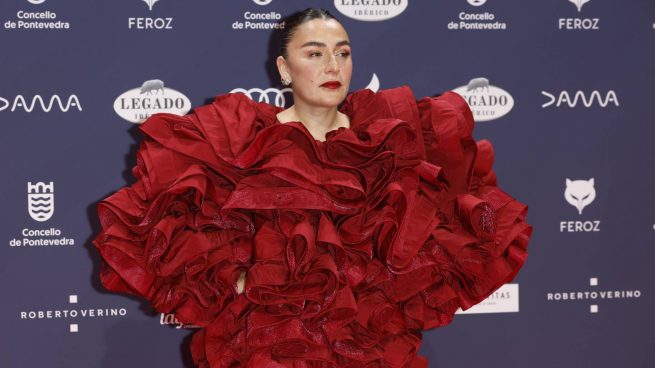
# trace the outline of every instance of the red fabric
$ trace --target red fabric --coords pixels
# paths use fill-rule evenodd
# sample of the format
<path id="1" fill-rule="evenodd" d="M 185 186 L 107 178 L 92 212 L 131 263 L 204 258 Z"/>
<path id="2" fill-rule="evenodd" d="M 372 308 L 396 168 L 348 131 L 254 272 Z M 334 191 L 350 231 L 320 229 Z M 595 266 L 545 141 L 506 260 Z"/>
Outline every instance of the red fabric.
<path id="1" fill-rule="evenodd" d="M 350 93 L 340 110 L 350 117 L 351 127 L 329 131 L 324 142 L 315 140 L 300 122 L 280 123 L 275 116 L 282 108 L 253 101 L 241 94 L 227 94 L 185 116 L 157 113 L 139 127 L 144 135 L 133 171 L 137 181 L 98 203 L 102 231 L 93 242 L 103 257 L 102 282 L 107 289 L 146 297 L 158 312 L 175 313 L 180 322 L 202 326 L 194 335 L 191 348 L 195 363 L 201 367 L 427 367 L 427 360 L 416 355 L 421 343 L 421 331 L 450 323 L 457 308 L 468 309 L 514 278 L 526 260 L 532 228 L 526 222 L 527 207 L 498 188 L 492 167 L 494 151 L 489 141 L 472 139 L 473 117 L 463 98 L 453 92 L 417 101 L 408 86 L 372 93 L 369 89 Z M 237 295 L 236 282 L 241 271 L 248 271 L 245 293 Z"/>

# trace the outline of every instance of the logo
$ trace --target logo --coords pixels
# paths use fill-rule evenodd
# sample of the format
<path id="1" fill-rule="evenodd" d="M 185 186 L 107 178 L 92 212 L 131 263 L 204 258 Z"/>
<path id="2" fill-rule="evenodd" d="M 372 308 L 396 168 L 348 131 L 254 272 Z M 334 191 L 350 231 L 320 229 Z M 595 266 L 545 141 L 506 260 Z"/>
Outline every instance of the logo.
<path id="1" fill-rule="evenodd" d="M 514 99 L 509 93 L 501 88 L 491 85 L 488 79 L 483 77 L 471 79 L 467 85 L 456 88 L 453 91 L 461 95 L 467 102 L 473 113 L 476 122 L 488 121 L 497 119 L 505 115 L 510 112 L 514 105 Z"/>
<path id="2" fill-rule="evenodd" d="M 179 321 L 176 317 L 174 313 L 161 313 L 160 316 L 160 325 L 170 325 L 175 326 L 176 329 L 185 328 L 201 328 L 201 326 L 198 326 L 190 324 L 184 324 Z"/>
<path id="3" fill-rule="evenodd" d="M 270 4 L 274 0 L 253 0 L 255 4 L 263 6 Z"/>
<path id="4" fill-rule="evenodd" d="M 286 97 L 293 97 L 292 89 L 288 87 L 282 89 L 272 88 L 274 87 L 263 89 L 254 87 L 249 89 L 241 88 L 234 88 L 228 93 L 243 93 L 251 99 L 258 102 L 263 102 L 280 107 L 288 107 L 290 100 Z M 374 92 L 378 92 L 380 86 L 380 82 L 376 74 L 374 73 L 369 84 L 364 88 L 367 88 Z"/>
<path id="5" fill-rule="evenodd" d="M 548 292 L 546 296 L 547 301 L 552 302 L 567 302 L 586 301 L 591 300 L 593 304 L 589 305 L 589 313 L 599 313 L 599 305 L 597 304 L 597 300 L 618 299 L 633 299 L 641 297 L 641 291 L 637 289 L 631 290 L 597 290 L 599 282 L 597 277 L 591 277 L 589 280 L 589 285 L 592 290 L 582 290 L 558 292 Z"/>
<path id="6" fill-rule="evenodd" d="M 70 23 L 59 19 L 57 14 L 53 11 L 48 10 L 32 11 L 30 7 L 30 10 L 18 10 L 15 14 L 15 19 L 0 19 L 4 28 L 10 30 L 15 29 L 44 30 L 42 31 L 55 30 L 66 30 L 71 28 Z M 43 4 L 46 0 L 27 0 L 29 4 L 39 5 Z"/>
<path id="7" fill-rule="evenodd" d="M 561 30 L 599 30 L 599 18 L 559 18 L 558 23 L 558 28 Z M 567 0 L 576 6 L 578 13 L 582 11 L 583 6 L 591 0 Z"/>
<path id="8" fill-rule="evenodd" d="M 44 99 L 41 95 L 35 95 L 26 99 L 23 95 L 18 95 L 13 98 L 8 99 L 0 96 L 0 111 L 6 110 L 9 108 L 11 112 L 15 112 L 17 110 L 22 110 L 29 113 L 33 111 L 35 108 L 40 107 L 40 110 L 44 112 L 50 112 L 53 106 L 58 106 L 60 111 L 65 112 L 72 108 L 76 108 L 78 111 L 82 111 L 82 107 L 78 98 L 76 95 L 70 95 L 64 104 L 60 95 L 53 95 L 45 99 L 49 102 L 46 103 Z"/>
<path id="9" fill-rule="evenodd" d="M 380 86 L 380 82 L 376 74 L 374 72 L 371 79 L 371 80 L 367 86 L 365 88 L 370 90 L 376 93 L 379 91 Z"/>
<path id="10" fill-rule="evenodd" d="M 114 110 L 120 117 L 130 122 L 139 124 L 144 122 L 147 118 L 156 113 L 170 113 L 180 115 L 186 114 L 191 108 L 191 102 L 185 95 L 178 91 L 164 86 L 164 81 L 157 79 L 145 81 L 140 87 L 131 89 L 118 96 L 114 102 Z"/>
<path id="11" fill-rule="evenodd" d="M 245 88 L 236 88 L 230 91 L 230 93 L 242 93 L 250 98 L 255 101 L 268 103 L 280 107 L 287 107 L 287 100 L 285 96 L 285 93 L 292 96 L 292 89 L 287 87 L 281 90 L 273 87 L 265 89 L 257 88 L 243 89 Z"/>
<path id="12" fill-rule="evenodd" d="M 485 4 L 487 0 L 467 0 L 468 3 L 473 6 L 481 6 Z"/>
<path id="13" fill-rule="evenodd" d="M 572 180 L 568 178 L 566 180 L 566 187 L 564 193 L 565 200 L 577 209 L 579 214 L 581 215 L 584 208 L 593 202 L 596 197 L 596 191 L 594 187 L 594 178 L 587 180 Z"/>
<path id="14" fill-rule="evenodd" d="M 588 2 L 591 0 L 569 0 L 569 2 L 573 3 L 576 7 L 579 13 L 580 12 L 581 12 L 582 7 Z"/>
<path id="15" fill-rule="evenodd" d="M 169 30 L 173 29 L 173 17 L 128 17 L 128 29 L 145 30 Z M 153 7 L 158 0 L 142 0 L 148 7 L 151 12 Z"/>
<path id="16" fill-rule="evenodd" d="M 469 314 L 492 313 L 496 313 L 519 312 L 519 284 L 505 284 L 494 292 L 484 300 L 472 307 L 464 311 L 459 307 L 455 314 Z"/>
<path id="17" fill-rule="evenodd" d="M 589 205 L 595 200 L 596 196 L 595 182 L 594 178 L 587 180 L 572 180 L 568 178 L 566 180 L 566 187 L 564 191 L 564 198 L 569 204 L 576 208 L 579 215 L 582 215 L 583 209 Z M 582 221 L 578 220 L 573 220 L 569 221 L 560 221 L 560 232 L 600 232 L 600 220 L 586 220 Z"/>
<path id="18" fill-rule="evenodd" d="M 143 0 L 147 5 L 148 6 L 150 11 L 152 11 L 152 9 L 154 5 L 158 0 Z"/>
<path id="19" fill-rule="evenodd" d="M 40 182 L 33 184 L 30 182 L 27 183 L 28 211 L 30 217 L 36 221 L 43 222 L 51 218 L 54 212 L 54 184 L 52 181 L 47 184 Z"/>
<path id="20" fill-rule="evenodd" d="M 76 333 L 80 331 L 78 319 L 85 318 L 94 318 L 92 319 L 115 317 L 123 317 L 127 315 L 127 309 L 123 307 L 99 308 L 81 308 L 77 306 L 79 300 L 78 295 L 68 295 L 69 307 L 60 309 L 48 307 L 49 308 L 34 310 L 24 310 L 19 312 L 19 319 L 27 321 L 60 319 L 71 320 L 68 330 L 72 333 Z"/>
<path id="21" fill-rule="evenodd" d="M 490 12 L 476 13 L 468 13 L 463 11 L 458 13 L 457 18 L 449 22 L 447 25 L 447 30 L 507 30 L 507 23 L 498 20 L 495 14 Z M 485 4 L 488 0 L 467 0 L 470 6 L 479 7 Z"/>
<path id="22" fill-rule="evenodd" d="M 611 90 L 604 94 L 596 90 L 593 91 L 589 94 L 579 90 L 570 94 L 568 91 L 562 91 L 556 94 L 543 91 L 541 91 L 542 95 L 546 97 L 547 101 L 542 106 L 542 108 L 553 106 L 557 107 L 566 106 L 572 108 L 577 106 L 579 102 L 587 108 L 597 105 L 604 108 L 611 104 L 617 107 L 620 105 L 615 91 Z"/>
<path id="23" fill-rule="evenodd" d="M 335 0 L 334 5 L 339 12 L 350 18 L 362 21 L 384 21 L 396 17 L 405 11 L 408 5 L 408 0 Z"/>

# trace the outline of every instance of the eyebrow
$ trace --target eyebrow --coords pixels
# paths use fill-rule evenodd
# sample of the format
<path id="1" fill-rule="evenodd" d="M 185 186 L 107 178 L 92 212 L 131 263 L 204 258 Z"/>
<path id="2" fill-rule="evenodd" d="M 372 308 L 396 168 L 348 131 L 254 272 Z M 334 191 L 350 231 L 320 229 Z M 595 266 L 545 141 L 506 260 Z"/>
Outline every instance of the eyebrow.
<path id="1" fill-rule="evenodd" d="M 305 43 L 300 47 L 303 48 L 309 46 L 324 47 L 328 46 L 324 43 L 316 41 L 310 41 Z M 341 41 L 337 42 L 335 46 L 337 47 L 345 45 L 351 46 L 350 42 L 346 40 Z"/>

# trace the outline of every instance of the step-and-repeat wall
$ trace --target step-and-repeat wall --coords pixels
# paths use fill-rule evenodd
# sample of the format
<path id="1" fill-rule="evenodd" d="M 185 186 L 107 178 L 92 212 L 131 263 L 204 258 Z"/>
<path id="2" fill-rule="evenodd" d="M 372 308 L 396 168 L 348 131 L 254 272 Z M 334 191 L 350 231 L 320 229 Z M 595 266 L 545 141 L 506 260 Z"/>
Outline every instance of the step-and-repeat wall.
<path id="1" fill-rule="evenodd" d="M 103 1 L 3 0 L 0 4 L 0 159 L 1 165 L 0 256 L 1 314 L 0 367 L 191 367 L 188 345 L 193 329 L 179 324 L 173 315 L 158 314 L 143 300 L 106 292 L 98 282 L 100 259 L 90 242 L 99 228 L 94 203 L 135 180 L 131 173 L 140 136 L 136 126 L 154 112 L 185 113 L 223 93 L 238 91 L 260 101 L 287 106 L 292 102 L 275 71 L 271 35 L 285 15 L 308 6 L 325 7 L 344 23 L 353 44 L 354 74 L 350 89 L 383 89 L 409 84 L 418 98 L 453 89 L 465 96 L 476 116 L 475 138 L 489 138 L 496 150 L 495 168 L 501 188 L 529 206 L 528 220 L 534 227 L 528 260 L 516 279 L 445 327 L 425 332 L 420 353 L 429 357 L 431 367 L 449 368 L 484 367 L 628 367 L 654 367 L 655 351 L 653 282 L 655 277 L 655 156 L 653 110 L 655 106 L 655 3 L 651 1 L 558 0 L 540 1 L 502 0 L 354 0 L 318 1 L 264 0 L 201 1 L 145 0 Z"/>

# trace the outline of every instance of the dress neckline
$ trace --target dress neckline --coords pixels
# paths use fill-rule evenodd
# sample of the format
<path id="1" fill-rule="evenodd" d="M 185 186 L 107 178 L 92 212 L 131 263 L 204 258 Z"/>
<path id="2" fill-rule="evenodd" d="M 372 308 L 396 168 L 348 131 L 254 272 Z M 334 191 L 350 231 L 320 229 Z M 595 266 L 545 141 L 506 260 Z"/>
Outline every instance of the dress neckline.
<path id="1" fill-rule="evenodd" d="M 342 108 L 337 110 L 342 113 L 348 117 L 349 122 L 349 126 L 347 127 L 342 126 L 331 130 L 325 133 L 325 140 L 323 141 L 315 138 L 308 129 L 301 121 L 293 120 L 282 123 L 277 116 L 278 113 L 284 111 L 284 108 L 279 107 L 279 111 L 277 111 L 274 115 L 275 120 L 276 124 L 281 124 L 296 123 L 302 127 L 314 140 L 316 142 L 321 143 L 325 143 L 337 134 L 346 130 L 352 130 L 353 125 L 353 121 L 352 117 L 342 111 Z"/>

